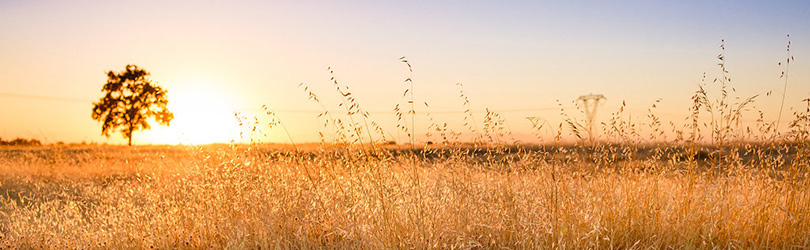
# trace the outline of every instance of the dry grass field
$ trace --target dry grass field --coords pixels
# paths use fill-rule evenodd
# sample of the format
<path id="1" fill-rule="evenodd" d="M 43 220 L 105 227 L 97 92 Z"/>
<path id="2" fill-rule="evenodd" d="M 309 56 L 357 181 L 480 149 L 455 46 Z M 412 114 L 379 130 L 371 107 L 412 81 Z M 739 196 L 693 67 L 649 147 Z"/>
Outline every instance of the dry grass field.
<path id="1" fill-rule="evenodd" d="M 748 145 L 729 146 L 722 155 L 703 158 L 684 147 L 611 145 L 593 146 L 452 146 L 414 150 L 388 147 L 369 153 L 350 146 L 349 150 L 313 146 L 295 150 L 287 146 L 247 145 L 167 146 L 6 147 L 0 150 L 0 248 L 156 248 L 160 249 L 227 248 L 337 248 L 341 249 L 422 248 L 466 249 L 527 248 L 579 249 L 584 248 L 810 248 L 810 179 L 808 175 L 808 149 L 806 144 Z"/>
<path id="2" fill-rule="evenodd" d="M 722 77 L 710 84 L 720 95 L 709 95 L 707 81 L 695 93 L 686 126 L 666 125 L 655 114 L 653 104 L 647 117 L 631 121 L 623 106 L 600 126 L 599 137 L 591 140 L 592 126 L 561 111 L 562 121 L 555 127 L 546 121 L 532 120 L 537 133 L 553 137 L 540 145 L 517 144 L 498 112 L 489 111 L 477 124 L 466 95 L 460 90 L 466 131 L 474 137 L 465 139 L 427 114 L 429 126 L 424 137 L 415 134 L 413 80 L 405 80 L 409 85 L 395 109 L 398 133 L 408 135 L 408 142 L 390 143 L 390 134 L 373 121 L 345 85 L 331 79 L 341 99 L 337 106 L 346 111 L 337 115 L 306 86 L 300 85 L 309 98 L 324 109 L 316 118 L 324 123 L 320 144 L 298 145 L 287 132 L 288 145 L 230 144 L 200 146 L 0 146 L 0 249 L 22 248 L 93 249 L 200 249 L 204 248 L 255 249 L 666 249 L 810 249 L 810 99 L 805 99 L 807 108 L 797 111 L 782 124 L 765 122 L 761 111 L 755 124 L 741 123 L 755 97 L 736 98 L 720 54 Z M 265 106 L 270 124 L 259 124 L 259 119 L 236 115 L 241 125 L 253 132 L 275 127 L 287 131 L 279 116 Z"/>

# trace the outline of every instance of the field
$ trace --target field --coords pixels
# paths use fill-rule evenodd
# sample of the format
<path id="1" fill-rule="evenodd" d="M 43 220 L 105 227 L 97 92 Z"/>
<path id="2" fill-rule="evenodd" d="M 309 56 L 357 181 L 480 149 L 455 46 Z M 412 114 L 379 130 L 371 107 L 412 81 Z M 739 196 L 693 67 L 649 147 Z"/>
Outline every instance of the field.
<path id="1" fill-rule="evenodd" d="M 61 145 L 0 147 L 0 248 L 161 249 L 227 248 L 232 249 L 430 249 L 642 249 L 654 248 L 703 249 L 728 248 L 761 249 L 810 249 L 810 100 L 780 127 L 782 109 L 774 122 L 766 122 L 762 111 L 755 123 L 742 123 L 742 117 L 754 113 L 751 106 L 757 96 L 737 98 L 720 55 L 721 78 L 699 84 L 685 125 L 665 124 L 654 114 L 655 103 L 645 118 L 632 120 L 623 106 L 601 125 L 578 117 L 591 112 L 561 113 L 562 121 L 555 125 L 534 116 L 531 121 L 542 144 L 527 144 L 516 141 L 501 115 L 488 109 L 478 124 L 462 88 L 459 93 L 464 111 L 463 134 L 425 112 L 427 129 L 417 129 L 412 78 L 405 80 L 409 85 L 394 110 L 397 134 L 407 135 L 407 141 L 393 141 L 392 134 L 373 121 L 345 85 L 339 84 L 333 75 L 331 82 L 341 99 L 333 106 L 323 102 L 306 85 L 300 85 L 310 100 L 324 109 L 315 119 L 324 123 L 318 144 L 297 145 L 278 115 L 264 106 L 269 122 L 239 114 L 235 115 L 252 143 L 193 146 L 135 146 Z M 290 143 L 282 145 L 256 143 L 251 139 L 269 129 L 284 130 Z"/>
<path id="2" fill-rule="evenodd" d="M 380 147 L 371 153 L 351 147 L 305 146 L 295 150 L 288 146 L 254 145 L 162 146 L 7 147 L 0 150 L 0 248 L 342 248 L 445 248 L 449 249 L 542 248 L 810 248 L 810 178 L 808 174 L 808 148 L 803 144 L 735 145 L 720 150 L 706 147 L 603 145 L 593 147 L 570 145 L 544 146 L 493 146 L 463 145 L 412 149 L 394 146 Z"/>

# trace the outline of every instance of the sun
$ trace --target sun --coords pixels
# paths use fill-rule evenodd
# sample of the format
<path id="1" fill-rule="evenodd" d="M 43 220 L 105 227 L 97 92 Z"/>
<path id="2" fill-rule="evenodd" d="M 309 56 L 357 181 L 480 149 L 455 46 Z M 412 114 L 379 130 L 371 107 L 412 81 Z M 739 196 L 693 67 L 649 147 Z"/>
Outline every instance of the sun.
<path id="1" fill-rule="evenodd" d="M 197 80 L 187 80 L 168 89 L 168 108 L 175 116 L 168 127 L 153 125 L 151 130 L 144 131 L 142 137 L 147 143 L 156 144 L 194 144 L 227 143 L 233 141 L 240 141 L 240 133 L 241 129 L 235 117 L 234 113 L 237 109 L 235 98 L 229 95 L 230 91 L 219 85 L 212 84 L 208 81 L 196 79 Z"/>

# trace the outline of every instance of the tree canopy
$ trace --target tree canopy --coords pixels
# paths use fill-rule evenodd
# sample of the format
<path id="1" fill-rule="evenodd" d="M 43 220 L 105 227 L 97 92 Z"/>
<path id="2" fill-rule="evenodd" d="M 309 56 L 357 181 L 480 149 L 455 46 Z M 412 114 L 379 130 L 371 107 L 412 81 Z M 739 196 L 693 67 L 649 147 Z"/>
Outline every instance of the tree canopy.
<path id="1" fill-rule="evenodd" d="M 174 115 L 167 108 L 167 91 L 153 83 L 149 77 L 150 73 L 135 65 L 126 65 L 125 70 L 117 73 L 112 71 L 107 72 L 108 79 L 101 91 L 106 94 L 97 102 L 93 102 L 92 119 L 102 122 L 102 135 L 109 137 L 112 132 L 119 128 L 118 132 L 122 133 L 124 137 L 128 139 L 128 145 L 132 145 L 132 136 L 134 131 L 150 129 L 149 118 L 153 118 L 159 124 L 168 126 Z"/>

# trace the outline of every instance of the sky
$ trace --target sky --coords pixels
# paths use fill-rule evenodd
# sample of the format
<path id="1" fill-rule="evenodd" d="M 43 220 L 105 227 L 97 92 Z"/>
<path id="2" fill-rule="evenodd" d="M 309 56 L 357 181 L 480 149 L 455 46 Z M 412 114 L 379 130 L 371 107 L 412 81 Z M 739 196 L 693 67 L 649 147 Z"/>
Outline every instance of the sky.
<path id="1" fill-rule="evenodd" d="M 108 138 L 101 135 L 101 124 L 91 118 L 92 103 L 101 97 L 107 71 L 122 71 L 127 64 L 135 64 L 151 72 L 151 79 L 168 91 L 170 110 L 176 114 L 170 126 L 134 133 L 133 144 L 186 144 L 254 140 L 285 143 L 289 141 L 283 129 L 265 124 L 272 118 L 280 119 L 295 142 L 318 142 L 320 132 L 329 137 L 335 134 L 317 114 L 325 108 L 307 99 L 301 83 L 316 93 L 324 106 L 338 116 L 340 99 L 330 80 L 333 75 L 341 86 L 347 86 L 361 106 L 391 139 L 408 141 L 397 125 L 394 106 L 408 102 L 401 94 L 410 87 L 404 80 L 411 77 L 417 112 L 415 126 L 418 141 L 428 141 L 429 112 L 435 121 L 469 138 L 460 91 L 466 94 L 477 125 L 482 127 L 486 109 L 498 112 L 506 122 L 505 126 L 520 141 L 535 142 L 532 125 L 525 117 L 540 117 L 555 125 L 561 122 L 560 107 L 572 118 L 584 119 L 574 101 L 583 94 L 602 94 L 607 98 L 597 108 L 596 122 L 604 122 L 625 103 L 626 117 L 642 123 L 649 107 L 656 103 L 655 115 L 681 125 L 689 114 L 691 98 L 705 76 L 710 96 L 718 96 L 719 90 L 711 80 L 721 76 L 717 57 L 724 43 L 726 67 L 737 97 L 760 95 L 752 108 L 763 111 L 765 120 L 776 121 L 786 80 L 779 75 L 785 70 L 788 39 L 791 47 L 783 120 L 788 120 L 794 109 L 803 107 L 801 101 L 810 96 L 810 2 L 804 1 L 136 1 L 38 1 L 0 0 L 0 138 L 35 138 L 47 143 L 70 142 L 127 143 L 119 133 Z M 260 129 L 265 135 L 250 134 L 237 124 L 233 113 L 261 121 Z M 398 59 L 404 55 L 413 67 L 413 73 Z M 276 117 L 262 113 L 262 104 L 275 111 Z M 745 116 L 749 123 L 759 117 L 753 112 Z"/>

